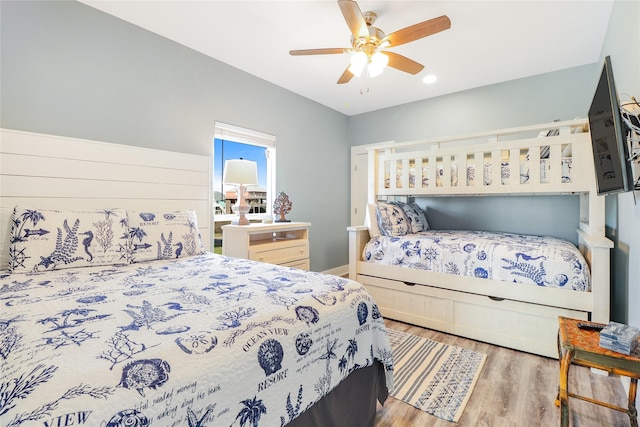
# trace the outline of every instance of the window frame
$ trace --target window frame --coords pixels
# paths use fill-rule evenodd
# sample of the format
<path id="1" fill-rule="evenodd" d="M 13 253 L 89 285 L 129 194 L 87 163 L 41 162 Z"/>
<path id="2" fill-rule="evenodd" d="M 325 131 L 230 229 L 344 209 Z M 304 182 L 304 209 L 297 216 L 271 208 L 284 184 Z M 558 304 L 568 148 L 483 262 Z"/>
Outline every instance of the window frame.
<path id="1" fill-rule="evenodd" d="M 262 219 L 273 216 L 272 208 L 275 198 L 276 178 L 276 137 L 273 135 L 225 123 L 216 121 L 214 128 L 214 140 L 218 139 L 231 142 L 256 146 L 265 148 L 266 162 L 267 167 L 266 176 L 267 180 L 266 185 L 266 208 L 265 213 L 251 213 L 246 215 L 248 219 L 253 220 Z M 215 195 L 212 190 L 213 212 L 214 222 L 229 221 L 233 220 L 237 215 L 235 214 L 215 214 Z M 215 145 L 212 140 L 212 162 L 215 168 Z M 213 187 L 214 176 L 211 177 Z M 224 192 L 224 184 L 222 189 Z"/>

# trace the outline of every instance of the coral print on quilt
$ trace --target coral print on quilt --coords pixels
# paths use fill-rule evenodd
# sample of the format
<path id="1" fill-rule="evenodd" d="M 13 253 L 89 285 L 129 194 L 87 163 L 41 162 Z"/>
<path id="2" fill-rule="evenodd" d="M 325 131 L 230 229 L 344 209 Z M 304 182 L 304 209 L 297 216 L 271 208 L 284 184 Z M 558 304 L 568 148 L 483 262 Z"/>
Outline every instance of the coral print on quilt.
<path id="1" fill-rule="evenodd" d="M 392 387 L 393 360 L 385 326 L 374 300 L 361 284 L 344 278 L 206 253 L 178 259 L 174 258 L 119 266 L 99 266 L 24 274 L 0 273 L 0 356 L 3 360 L 0 381 L 0 418 L 4 427 L 29 426 L 209 426 L 267 427 L 287 424 L 328 393 L 352 372 L 379 361 L 385 366 L 388 387 Z M 75 220 L 67 219 L 68 230 L 60 228 L 62 242 L 69 230 L 80 233 L 82 225 L 74 229 Z M 81 243 L 74 256 L 83 253 L 85 263 L 90 258 Z"/>

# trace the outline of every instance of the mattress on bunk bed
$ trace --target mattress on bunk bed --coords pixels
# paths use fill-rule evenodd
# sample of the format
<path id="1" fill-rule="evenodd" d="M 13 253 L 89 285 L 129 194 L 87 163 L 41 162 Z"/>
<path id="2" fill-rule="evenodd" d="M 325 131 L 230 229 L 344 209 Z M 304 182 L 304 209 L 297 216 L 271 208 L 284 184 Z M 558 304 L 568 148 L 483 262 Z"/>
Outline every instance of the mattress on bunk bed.
<path id="1" fill-rule="evenodd" d="M 74 268 L 31 274 L 0 273 L 0 295 L 3 307 L 0 316 L 0 353 L 3 365 L 0 380 L 0 416 L 6 426 L 23 425 L 28 421 L 46 425 L 77 424 L 116 426 L 131 425 L 249 425 L 283 425 L 296 418 L 355 371 L 378 362 L 385 366 L 388 387 L 392 387 L 392 355 L 383 320 L 372 297 L 360 283 L 339 277 L 206 253 L 197 256 L 125 265 Z"/>
<path id="2" fill-rule="evenodd" d="M 590 276 L 588 264 L 575 245 L 568 241 L 557 238 L 499 232 L 473 231 L 430 230 L 399 236 L 391 236 L 379 235 L 372 238 L 365 246 L 363 253 L 363 261 L 384 265 L 405 267 L 442 273 L 533 285 L 582 291 L 590 291 Z"/>

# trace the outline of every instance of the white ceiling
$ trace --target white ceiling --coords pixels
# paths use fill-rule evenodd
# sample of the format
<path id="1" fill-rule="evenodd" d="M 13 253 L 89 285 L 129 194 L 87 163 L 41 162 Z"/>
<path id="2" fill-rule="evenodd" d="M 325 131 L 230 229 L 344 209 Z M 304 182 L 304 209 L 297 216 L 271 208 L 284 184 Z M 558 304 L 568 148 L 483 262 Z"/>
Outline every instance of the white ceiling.
<path id="1" fill-rule="evenodd" d="M 350 47 L 350 32 L 335 0 L 261 1 L 208 1 L 124 0 L 118 1 L 80 0 L 86 4 L 165 37 L 284 88 L 348 115 L 352 115 L 495 83 L 597 62 L 609 21 L 613 1 L 524 1 L 520 0 L 502 1 L 457 0 L 441 1 L 358 1 L 361 11 L 374 11 L 379 15 L 375 25 L 388 34 L 410 25 L 445 14 L 451 19 L 451 29 L 404 45 L 390 49 L 425 65 L 425 69 L 415 76 L 388 68 L 377 78 L 359 77 L 344 85 L 335 84 L 349 62 L 348 55 L 290 56 L 288 51 L 294 49 Z M 439 81 L 431 85 L 423 84 L 422 76 L 435 73 Z"/>

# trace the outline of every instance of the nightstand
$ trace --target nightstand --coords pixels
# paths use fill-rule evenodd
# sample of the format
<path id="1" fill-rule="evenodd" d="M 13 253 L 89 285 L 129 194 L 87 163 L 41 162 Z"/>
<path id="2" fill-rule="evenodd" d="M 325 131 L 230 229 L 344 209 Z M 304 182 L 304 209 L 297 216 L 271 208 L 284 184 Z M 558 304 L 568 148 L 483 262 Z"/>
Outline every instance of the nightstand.
<path id="1" fill-rule="evenodd" d="M 305 222 L 290 222 L 286 223 L 274 223 L 270 224 L 254 223 L 245 226 L 231 225 L 222 226 L 223 238 L 223 255 L 244 258 L 269 263 L 309 270 L 310 266 L 309 257 L 309 246 L 308 233 L 311 223 Z"/>
<path id="2" fill-rule="evenodd" d="M 561 426 L 565 427 L 569 425 L 569 397 L 575 398 L 616 410 L 627 413 L 630 418 L 631 427 L 638 427 L 637 412 L 635 403 L 637 388 L 637 382 L 640 377 L 640 348 L 637 348 L 630 356 L 599 347 L 599 331 L 579 329 L 577 325 L 582 320 L 566 318 L 559 315 L 558 349 L 560 364 L 559 392 L 556 401 L 556 405 L 561 407 Z M 599 369 L 613 374 L 626 376 L 631 378 L 628 400 L 628 408 L 623 408 L 573 393 L 568 390 L 569 383 L 568 378 L 571 364 Z"/>

